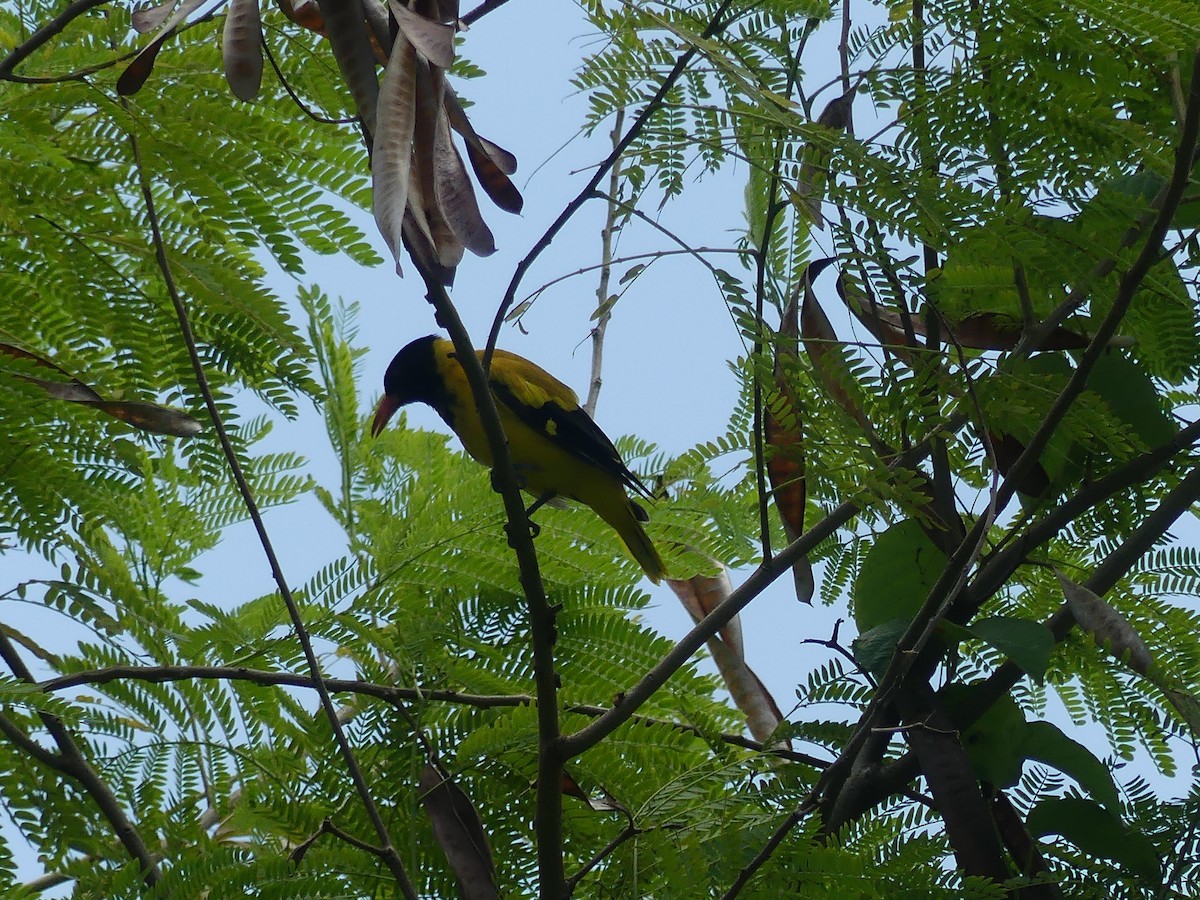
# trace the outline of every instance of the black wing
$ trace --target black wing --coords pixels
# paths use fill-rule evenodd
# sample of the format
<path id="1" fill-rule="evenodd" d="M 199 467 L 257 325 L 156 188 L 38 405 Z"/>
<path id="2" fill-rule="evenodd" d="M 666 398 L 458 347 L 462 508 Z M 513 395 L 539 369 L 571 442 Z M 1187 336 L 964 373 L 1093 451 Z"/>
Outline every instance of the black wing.
<path id="1" fill-rule="evenodd" d="M 550 436 L 567 451 L 620 480 L 628 488 L 649 498 L 652 493 L 637 476 L 627 468 L 611 441 L 584 410 L 577 405 L 567 410 L 553 400 L 548 400 L 539 406 L 533 406 L 517 397 L 509 387 L 500 380 L 492 378 L 490 383 L 494 396 L 525 424 L 536 431 Z"/>

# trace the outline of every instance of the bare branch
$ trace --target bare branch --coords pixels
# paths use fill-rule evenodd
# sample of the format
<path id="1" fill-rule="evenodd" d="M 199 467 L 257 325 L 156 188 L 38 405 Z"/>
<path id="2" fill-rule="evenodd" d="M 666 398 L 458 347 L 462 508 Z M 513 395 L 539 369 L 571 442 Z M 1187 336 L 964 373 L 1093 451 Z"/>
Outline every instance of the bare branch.
<path id="1" fill-rule="evenodd" d="M 60 14 L 37 30 L 27 39 L 12 50 L 0 63 L 0 80 L 10 80 L 17 66 L 50 40 L 59 34 L 75 19 L 109 0 L 73 0 Z"/>
<path id="2" fill-rule="evenodd" d="M 611 311 L 608 300 L 612 265 L 613 234 L 621 211 L 619 202 L 614 199 L 608 202 L 605 223 L 601 233 L 601 258 L 599 283 L 597 289 L 597 309 L 596 322 L 591 333 L 593 348 L 588 393 L 584 408 L 589 416 L 594 416 L 602 383 L 603 346 L 607 325 L 611 317 Z M 615 198 L 620 186 L 620 167 L 619 160 L 611 167 L 608 196 Z M 619 142 L 626 111 L 622 108 L 617 111 L 611 135 L 614 148 Z"/>
<path id="3" fill-rule="evenodd" d="M 516 292 L 525 274 L 536 260 L 549 246 L 556 235 L 594 193 L 599 184 L 642 131 L 651 117 L 661 108 L 668 94 L 699 50 L 694 44 L 682 53 L 651 99 L 646 103 L 624 136 L 601 163 L 583 188 L 547 229 L 531 250 L 518 264 L 495 316 L 485 349 L 484 366 L 488 366 L 498 338 L 500 328 L 515 299 Z M 726 25 L 725 14 L 733 4 L 733 0 L 723 0 L 702 33 L 704 39 L 713 37 Z"/>
<path id="4" fill-rule="evenodd" d="M 411 900 L 416 900 L 417 895 L 391 839 L 323 680 L 319 663 L 309 634 L 273 547 L 254 496 L 229 437 L 208 381 L 198 350 L 187 307 L 175 283 L 158 217 L 148 174 L 141 157 L 139 142 L 131 132 L 129 137 L 136 165 L 140 189 L 146 210 L 156 257 L 168 294 L 173 304 L 197 383 L 231 472 L 253 524 L 311 673 L 312 681 L 360 800 L 379 837 L 386 861 L 401 891 Z"/>

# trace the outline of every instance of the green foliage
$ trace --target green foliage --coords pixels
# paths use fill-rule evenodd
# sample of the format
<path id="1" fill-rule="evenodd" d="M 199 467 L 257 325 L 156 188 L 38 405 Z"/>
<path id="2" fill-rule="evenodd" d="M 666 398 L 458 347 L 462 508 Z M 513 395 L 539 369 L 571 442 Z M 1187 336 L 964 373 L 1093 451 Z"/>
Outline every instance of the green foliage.
<path id="1" fill-rule="evenodd" d="M 803 450 L 808 527 L 824 528 L 808 548 L 824 602 L 858 633 L 803 633 L 785 666 L 798 688 L 767 749 L 748 749 L 737 708 L 758 677 L 724 683 L 687 658 L 605 738 L 565 763 L 591 804 L 566 795 L 560 851 L 580 897 L 718 896 L 747 873 L 746 896 L 1002 896 L 1030 873 L 1005 854 L 1012 886 L 970 870 L 954 813 L 994 814 L 979 783 L 1004 791 L 1064 893 L 1167 897 L 1193 894 L 1199 872 L 1194 784 L 1180 797 L 1200 685 L 1200 553 L 1167 531 L 1196 500 L 1194 454 L 1182 447 L 1165 466 L 1148 455 L 1194 421 L 1200 355 L 1196 175 L 1148 243 L 1175 166 L 1200 18 L 1183 2 L 833 5 L 825 2 L 606 4 L 582 4 L 597 33 L 572 84 L 588 98 L 584 133 L 601 133 L 619 109 L 642 123 L 618 169 L 625 241 L 705 176 L 732 169 L 745 181 L 743 212 L 716 210 L 744 268 L 721 268 L 699 247 L 713 295 L 728 311 L 740 392 L 724 431 L 673 457 L 634 436 L 617 441 L 622 455 L 654 490 L 647 529 L 677 581 L 753 565 L 788 541 L 756 462 L 761 408 L 779 413 Z M 233 103 L 220 76 L 219 21 L 202 14 L 166 44 L 144 89 L 127 99 L 113 91 L 130 39 L 123 9 L 81 14 L 0 86 L 0 152 L 13 174 L 0 185 L 0 343 L 30 352 L 0 354 L 0 552 L 54 572 L 0 585 L 13 614 L 0 626 L 0 796 L 11 828 L 82 896 L 150 895 L 114 808 L 162 862 L 158 896 L 391 896 L 397 886 L 372 845 L 378 838 L 317 703 L 282 598 L 247 586 L 216 603 L 195 593 L 220 541 L 240 540 L 247 516 L 195 374 L 173 292 L 186 312 L 214 403 L 259 506 L 320 505 L 344 537 L 290 579 L 325 670 L 358 683 L 334 691 L 354 754 L 418 895 L 452 896 L 456 885 L 416 786 L 428 758 L 448 770 L 482 821 L 505 896 L 532 895 L 542 874 L 530 839 L 542 840 L 536 782 L 548 751 L 536 698 L 539 654 L 552 654 L 561 733 L 575 735 L 624 698 L 675 646 L 648 626 L 641 572 L 608 526 L 578 505 L 536 512 L 538 566 L 554 616 L 553 646 L 534 646 L 523 584 L 487 472 L 437 434 L 398 424 L 368 439 L 352 299 L 336 302 L 314 285 L 283 297 L 276 286 L 323 253 L 380 263 L 349 209 L 369 204 L 368 159 L 353 123 L 314 123 L 271 77 L 255 104 Z M 339 119 L 352 104 L 324 41 L 267 9 L 267 43 L 290 85 L 315 118 Z M 161 438 L 46 393 L 43 358 L 112 399 L 166 403 L 206 423 L 196 438 Z M 1052 565 L 1090 584 L 1145 642 L 1156 665 L 1147 678 L 1072 627 Z M 986 314 L 1024 330 L 1052 317 L 1086 341 L 1108 322 L 1115 338 L 1102 352 L 972 344 L 965 324 Z M 319 406 L 337 473 L 317 484 L 305 459 L 267 436 L 309 402 Z M 811 289 L 836 334 L 790 338 L 779 318 L 808 262 L 829 255 L 835 264 Z M 944 795 L 913 732 L 931 726 L 926 713 L 948 713 L 958 730 L 939 735 L 969 797 Z M 13 46 L 62 10 L 41 0 L 0 6 L 0 44 Z M 1004 475 L 1049 424 L 1032 477 L 1010 485 Z M 0 842 L 0 880 L 18 893 L 19 842 Z M 853 86 L 853 117 L 833 125 L 818 111 Z M 1130 760 L 1179 781 L 1163 790 L 1117 768 Z M 977 682 L 993 681 L 1001 700 L 985 710 Z M 1042 721 L 1060 705 L 1073 728 Z"/>

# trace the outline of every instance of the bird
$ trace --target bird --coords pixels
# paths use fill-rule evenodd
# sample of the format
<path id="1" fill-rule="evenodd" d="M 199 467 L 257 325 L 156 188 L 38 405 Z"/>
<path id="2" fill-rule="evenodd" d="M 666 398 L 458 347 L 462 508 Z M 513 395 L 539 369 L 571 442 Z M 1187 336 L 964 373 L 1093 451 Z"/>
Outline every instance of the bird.
<path id="1" fill-rule="evenodd" d="M 487 376 L 506 437 L 512 465 L 521 488 L 536 499 L 529 511 L 562 497 L 587 505 L 618 534 L 647 576 L 656 584 L 667 574 L 665 564 L 640 523 L 648 521 L 646 510 L 628 496 L 627 489 L 648 498 L 652 495 L 642 481 L 626 467 L 614 445 L 581 406 L 574 391 L 537 365 L 516 353 L 495 349 Z M 378 437 L 398 408 L 420 401 L 432 407 L 461 441 L 468 454 L 483 465 L 493 467 L 493 458 L 466 376 L 452 343 L 436 334 L 411 341 L 395 355 L 384 375 L 384 393 L 375 412 L 371 434 Z"/>

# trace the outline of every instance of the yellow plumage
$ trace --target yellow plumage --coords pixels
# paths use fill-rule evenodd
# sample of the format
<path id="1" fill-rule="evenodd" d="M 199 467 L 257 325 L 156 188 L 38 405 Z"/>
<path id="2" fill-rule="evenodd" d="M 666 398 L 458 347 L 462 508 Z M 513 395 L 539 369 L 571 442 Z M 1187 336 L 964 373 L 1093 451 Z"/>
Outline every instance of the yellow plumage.
<path id="1" fill-rule="evenodd" d="M 640 523 L 646 514 L 628 498 L 626 487 L 648 494 L 646 487 L 625 466 L 611 442 L 580 406 L 574 391 L 535 364 L 515 354 L 496 349 L 490 367 L 489 380 L 509 446 L 510 457 L 522 488 L 539 500 L 557 497 L 571 498 L 591 508 L 616 531 L 651 580 L 657 583 L 666 573 L 663 562 Z M 449 341 L 431 336 L 411 342 L 395 356 L 384 379 L 385 393 L 375 417 L 372 434 L 377 434 L 396 409 L 409 402 L 425 402 L 432 406 L 459 437 L 468 453 L 489 468 L 494 461 L 464 372 Z"/>

